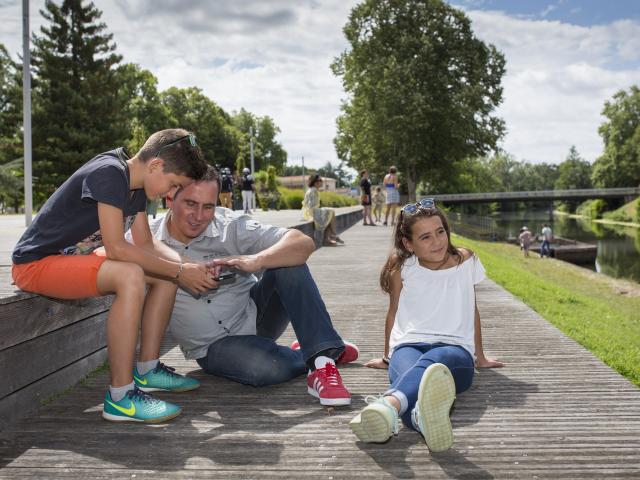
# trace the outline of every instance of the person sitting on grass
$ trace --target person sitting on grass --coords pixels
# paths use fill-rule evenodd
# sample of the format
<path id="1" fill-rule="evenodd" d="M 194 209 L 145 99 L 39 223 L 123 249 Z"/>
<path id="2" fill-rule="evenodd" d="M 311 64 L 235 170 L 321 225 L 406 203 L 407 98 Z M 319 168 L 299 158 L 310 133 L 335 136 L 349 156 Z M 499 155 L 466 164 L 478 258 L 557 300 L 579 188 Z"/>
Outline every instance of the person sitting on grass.
<path id="1" fill-rule="evenodd" d="M 199 295 L 182 289 L 178 289 L 169 329 L 187 359 L 195 360 L 206 373 L 256 387 L 281 384 L 307 373 L 306 392 L 318 399 L 321 405 L 342 406 L 351 404 L 351 397 L 341 378 L 337 365 L 353 362 L 358 356 L 357 346 L 343 340 L 333 326 L 330 316 L 306 262 L 315 249 L 314 241 L 300 231 L 262 224 L 246 214 L 235 214 L 229 209 L 215 207 L 219 189 L 219 175 L 211 166 L 204 178 L 168 196 L 169 213 L 151 223 L 151 229 L 156 239 L 183 256 L 205 263 L 216 280 L 215 288 Z M 298 339 L 290 347 L 276 342 L 290 323 Z"/>
<path id="2" fill-rule="evenodd" d="M 157 399 L 144 392 L 158 390 L 175 392 L 192 390 L 199 386 L 197 380 L 179 375 L 158 360 L 161 341 L 172 311 L 178 284 L 199 293 L 213 286 L 205 266 L 194 263 L 183 263 L 178 255 L 160 242 L 154 241 L 149 228 L 146 211 L 147 198 L 156 200 L 174 189 L 183 187 L 204 175 L 207 165 L 193 135 L 182 128 L 155 132 L 132 159 L 121 148 L 101 153 L 82 166 L 63 183 L 45 203 L 14 249 L 12 275 L 15 283 L 21 290 L 61 299 L 74 299 L 115 294 L 106 323 L 111 382 L 104 399 L 102 417 L 112 421 L 158 422 L 170 419 L 182 413 L 177 405 Z M 141 333 L 139 362 L 132 369 L 140 327 Z M 131 226 L 134 243 L 125 242 L 124 233 Z"/>
<path id="3" fill-rule="evenodd" d="M 470 388 L 474 374 L 474 355 L 476 367 L 502 367 L 503 363 L 486 357 L 483 351 L 479 312 L 476 305 L 474 288 L 485 276 L 484 269 L 478 257 L 468 250 L 454 247 L 450 240 L 450 230 L 445 216 L 435 205 L 432 199 L 424 199 L 417 203 L 406 205 L 400 212 L 394 234 L 394 250 L 383 267 L 380 280 L 382 288 L 390 296 L 385 328 L 384 357 L 366 362 L 367 367 L 389 369 L 390 387 L 381 397 L 367 397 L 367 405 L 348 425 L 362 442 L 384 442 L 398 432 L 398 417 L 409 428 L 420 433 L 431 451 L 437 452 L 449 449 L 454 441 L 449 414 L 456 395 Z"/>

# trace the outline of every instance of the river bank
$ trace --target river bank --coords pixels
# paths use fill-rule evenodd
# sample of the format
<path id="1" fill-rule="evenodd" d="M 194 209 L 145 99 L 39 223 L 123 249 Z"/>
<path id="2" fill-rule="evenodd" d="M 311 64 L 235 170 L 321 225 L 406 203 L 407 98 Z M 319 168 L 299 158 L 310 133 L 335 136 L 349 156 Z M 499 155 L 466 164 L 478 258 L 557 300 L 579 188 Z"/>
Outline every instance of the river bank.
<path id="1" fill-rule="evenodd" d="M 549 258 L 541 259 L 535 255 L 525 259 L 517 246 L 499 243 L 473 240 L 454 235 L 453 240 L 455 244 L 470 248 L 478 254 L 486 268 L 488 276 L 513 294 L 566 334 L 577 341 L 599 358 L 640 387 L 640 283 L 608 277 L 571 264 Z"/>
<path id="2" fill-rule="evenodd" d="M 629 227 L 640 228 L 640 223 L 628 222 L 617 221 L 606 219 L 594 219 L 590 217 L 584 215 L 576 214 L 572 214 L 558 210 L 554 210 L 553 214 L 559 216 L 563 216 L 568 218 L 581 219 L 597 223 L 611 225 L 615 225 Z"/>

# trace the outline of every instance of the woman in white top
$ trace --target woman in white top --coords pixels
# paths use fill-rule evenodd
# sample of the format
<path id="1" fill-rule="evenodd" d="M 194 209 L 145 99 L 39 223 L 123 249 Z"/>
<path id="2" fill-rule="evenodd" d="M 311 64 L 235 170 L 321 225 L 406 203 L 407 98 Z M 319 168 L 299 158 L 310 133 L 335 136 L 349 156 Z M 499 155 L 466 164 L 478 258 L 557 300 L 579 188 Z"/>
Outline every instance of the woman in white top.
<path id="1" fill-rule="evenodd" d="M 449 415 L 456 393 L 461 393 L 471 386 L 474 373 L 474 362 L 476 367 L 501 367 L 502 363 L 486 357 L 483 352 L 479 313 L 476 306 L 474 286 L 485 277 L 482 263 L 471 251 L 454 247 L 451 243 L 449 226 L 445 216 L 435 205 L 432 199 L 424 199 L 417 203 L 406 205 L 400 212 L 394 236 L 394 248 L 381 273 L 381 287 L 391 297 L 386 320 L 384 357 L 367 362 L 368 367 L 389 369 L 390 387 L 381 398 L 368 398 L 369 405 L 348 424 L 362 442 L 384 442 L 398 432 L 398 416 L 408 428 L 421 432 L 430 451 L 444 451 L 452 446 L 453 436 Z"/>

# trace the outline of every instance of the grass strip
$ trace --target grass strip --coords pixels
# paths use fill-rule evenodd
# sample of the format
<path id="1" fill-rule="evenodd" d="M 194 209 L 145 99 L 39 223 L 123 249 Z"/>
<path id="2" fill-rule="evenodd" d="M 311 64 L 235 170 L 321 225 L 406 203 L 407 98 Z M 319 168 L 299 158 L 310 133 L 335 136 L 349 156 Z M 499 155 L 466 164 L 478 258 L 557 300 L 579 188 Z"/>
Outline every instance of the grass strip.
<path id="1" fill-rule="evenodd" d="M 552 259 L 542 259 L 532 253 L 530 258 L 524 258 L 518 247 L 514 245 L 472 240 L 454 234 L 452 239 L 456 245 L 470 248 L 480 257 L 490 278 L 520 299 L 548 321 L 589 350 L 601 360 L 640 387 L 640 284 L 616 280 L 568 263 Z"/>

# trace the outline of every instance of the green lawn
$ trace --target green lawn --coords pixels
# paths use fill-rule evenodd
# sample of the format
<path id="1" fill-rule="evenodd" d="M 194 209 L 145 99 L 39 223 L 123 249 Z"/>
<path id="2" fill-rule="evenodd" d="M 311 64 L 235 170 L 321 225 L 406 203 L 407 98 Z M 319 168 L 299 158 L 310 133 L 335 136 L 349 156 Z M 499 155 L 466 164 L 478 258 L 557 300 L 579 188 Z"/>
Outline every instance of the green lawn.
<path id="1" fill-rule="evenodd" d="M 541 259 L 534 253 L 526 260 L 517 246 L 492 242 L 474 241 L 454 235 L 453 240 L 456 245 L 469 247 L 479 255 L 487 271 L 488 276 L 516 296 L 550 322 L 592 352 L 603 361 L 640 387 L 640 294 L 640 285 L 627 282 L 617 282 L 607 277 L 595 274 L 573 265 L 553 259 Z"/>

